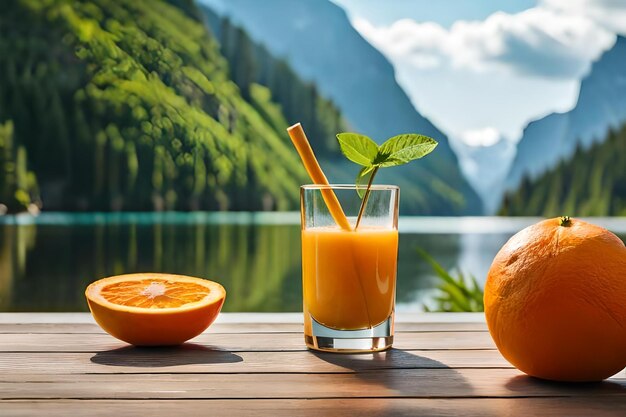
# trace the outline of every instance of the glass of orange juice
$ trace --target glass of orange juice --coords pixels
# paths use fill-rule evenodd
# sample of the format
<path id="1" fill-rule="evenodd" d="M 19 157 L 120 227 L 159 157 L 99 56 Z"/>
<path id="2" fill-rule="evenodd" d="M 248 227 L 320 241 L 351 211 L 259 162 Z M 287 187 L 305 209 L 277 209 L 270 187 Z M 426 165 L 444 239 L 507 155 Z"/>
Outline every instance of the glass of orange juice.
<path id="1" fill-rule="evenodd" d="M 372 185 L 359 225 L 355 228 L 357 218 L 362 201 L 354 185 L 306 185 L 301 187 L 302 254 L 304 332 L 306 345 L 311 349 L 336 352 L 371 352 L 384 350 L 392 346 L 393 338 L 396 278 L 398 249 L 398 215 L 399 187 L 386 185 Z M 333 191 L 340 203 L 351 227 L 350 231 L 337 225 L 327 207 L 323 194 L 329 190 Z"/>

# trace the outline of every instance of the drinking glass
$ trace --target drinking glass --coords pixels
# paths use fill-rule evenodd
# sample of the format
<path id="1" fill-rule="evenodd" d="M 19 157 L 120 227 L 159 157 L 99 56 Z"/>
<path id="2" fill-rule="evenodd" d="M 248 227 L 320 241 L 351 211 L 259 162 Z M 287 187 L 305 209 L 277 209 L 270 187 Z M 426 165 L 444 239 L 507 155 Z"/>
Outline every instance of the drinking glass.
<path id="1" fill-rule="evenodd" d="M 399 188 L 395 186 L 377 185 L 371 187 L 358 227 L 355 229 L 357 217 L 363 201 L 354 185 L 305 185 L 301 187 L 302 263 L 304 326 L 305 343 L 311 349 L 336 352 L 371 352 L 384 350 L 392 346 L 393 338 L 398 245 L 398 214 Z M 343 229 L 337 225 L 326 204 L 330 189 L 336 195 L 351 226 L 351 230 Z"/>

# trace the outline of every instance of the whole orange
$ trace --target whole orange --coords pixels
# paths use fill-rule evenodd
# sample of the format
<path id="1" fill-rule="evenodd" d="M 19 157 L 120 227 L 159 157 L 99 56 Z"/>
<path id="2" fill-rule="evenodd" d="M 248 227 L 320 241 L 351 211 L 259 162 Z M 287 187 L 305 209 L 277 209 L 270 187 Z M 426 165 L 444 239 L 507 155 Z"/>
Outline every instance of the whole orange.
<path id="1" fill-rule="evenodd" d="M 531 376 L 557 381 L 595 381 L 604 379 L 618 372 L 626 366 L 626 248 L 619 238 L 604 228 L 572 218 L 563 217 L 542 221 L 519 232 L 506 243 L 495 257 L 487 278 L 484 297 L 485 313 L 490 333 L 502 355 L 514 366 Z"/>

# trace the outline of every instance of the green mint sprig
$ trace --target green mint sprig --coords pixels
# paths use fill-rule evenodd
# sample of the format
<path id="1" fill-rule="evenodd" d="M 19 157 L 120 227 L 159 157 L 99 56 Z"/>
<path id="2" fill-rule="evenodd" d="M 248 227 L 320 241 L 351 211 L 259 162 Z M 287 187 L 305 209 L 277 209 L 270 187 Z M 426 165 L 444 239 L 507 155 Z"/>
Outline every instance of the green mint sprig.
<path id="1" fill-rule="evenodd" d="M 423 157 L 433 151 L 438 144 L 435 140 L 429 137 L 417 134 L 404 134 L 391 137 L 379 146 L 369 137 L 355 133 L 338 133 L 337 137 L 342 153 L 351 161 L 363 167 L 356 177 L 357 191 L 362 200 L 354 230 L 358 228 L 368 200 L 374 177 L 380 168 L 398 166 Z M 363 186 L 367 181 L 367 187 Z"/>

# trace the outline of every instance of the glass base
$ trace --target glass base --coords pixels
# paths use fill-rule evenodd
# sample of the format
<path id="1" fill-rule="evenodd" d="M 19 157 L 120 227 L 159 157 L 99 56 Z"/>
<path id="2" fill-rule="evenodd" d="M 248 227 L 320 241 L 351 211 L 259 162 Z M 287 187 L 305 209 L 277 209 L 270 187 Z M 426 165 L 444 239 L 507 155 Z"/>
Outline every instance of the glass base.
<path id="1" fill-rule="evenodd" d="M 393 314 L 389 318 L 382 323 L 369 329 L 351 330 L 340 330 L 329 328 L 319 323 L 310 316 L 312 335 L 305 334 L 305 342 L 308 348 L 320 351 L 342 353 L 355 353 L 376 352 L 388 349 L 392 346 L 393 340 Z"/>

